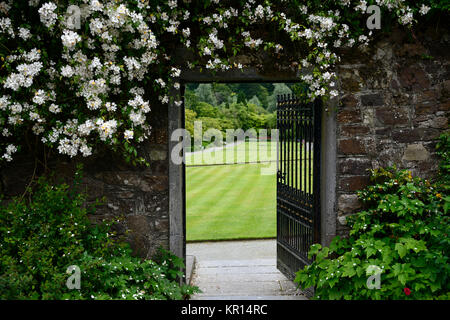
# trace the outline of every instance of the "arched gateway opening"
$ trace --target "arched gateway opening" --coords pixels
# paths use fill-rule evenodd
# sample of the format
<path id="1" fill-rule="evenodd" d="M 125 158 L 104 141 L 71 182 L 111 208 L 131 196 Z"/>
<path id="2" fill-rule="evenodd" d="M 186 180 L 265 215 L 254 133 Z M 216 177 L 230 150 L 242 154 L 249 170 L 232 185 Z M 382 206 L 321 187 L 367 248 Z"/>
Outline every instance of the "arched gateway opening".
<path id="1" fill-rule="evenodd" d="M 307 105 L 294 97 L 280 96 L 277 102 L 277 127 L 279 136 L 277 146 L 277 268 L 289 278 L 293 279 L 295 272 L 310 262 L 307 258 L 307 250 L 312 243 L 328 244 L 336 233 L 335 216 L 336 136 L 335 114 L 331 112 L 333 105 L 322 106 L 321 100 Z M 169 206 L 170 250 L 186 260 L 186 172 L 185 163 L 169 163 Z M 187 70 L 181 73 L 182 80 L 180 89 L 172 92 L 175 101 L 184 94 L 185 83 L 232 82 L 298 82 L 298 75 L 280 72 L 275 75 L 266 75 L 254 70 L 234 71 L 211 74 Z M 180 151 L 178 147 L 183 139 L 178 133 L 177 129 L 184 128 L 184 105 L 180 106 L 169 105 L 169 154 Z"/>

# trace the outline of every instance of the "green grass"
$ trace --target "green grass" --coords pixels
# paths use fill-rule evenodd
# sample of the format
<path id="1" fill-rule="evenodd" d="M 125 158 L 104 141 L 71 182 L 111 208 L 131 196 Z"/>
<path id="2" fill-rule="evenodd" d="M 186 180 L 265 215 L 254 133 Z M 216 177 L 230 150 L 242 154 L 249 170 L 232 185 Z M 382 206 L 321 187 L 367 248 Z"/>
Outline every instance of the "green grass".
<path id="1" fill-rule="evenodd" d="M 220 150 L 210 151 L 206 150 L 202 152 L 191 153 L 186 155 L 186 165 L 215 164 L 250 162 L 263 161 L 276 161 L 276 142 L 273 143 L 269 142 L 262 142 L 258 143 L 253 141 L 251 142 L 247 141 L 227 147 L 220 148 Z"/>
<path id="2" fill-rule="evenodd" d="M 249 162 L 256 162 L 277 161 L 277 146 L 276 142 L 265 142 L 247 141 L 227 147 L 219 148 L 219 150 L 211 151 L 206 150 L 202 152 L 188 153 L 186 155 L 186 165 L 200 165 L 223 164 L 227 164 Z M 300 157 L 301 142 L 298 142 L 296 147 L 294 143 L 290 143 L 290 148 L 296 149 L 297 156 Z M 305 149 L 303 146 L 302 151 L 304 158 L 305 156 Z M 295 153 L 290 149 L 290 153 L 293 157 Z"/>
<path id="3" fill-rule="evenodd" d="M 237 164 L 235 165 L 226 165 L 195 167 L 186 167 L 186 180 L 187 206 L 186 211 L 187 241 L 259 238 L 270 238 L 276 236 L 276 175 L 261 175 L 261 168 L 269 164 Z"/>
<path id="4" fill-rule="evenodd" d="M 187 241 L 224 240 L 258 238 L 272 238 L 276 236 L 276 143 L 265 142 L 267 143 L 247 142 L 225 148 L 231 150 L 235 157 L 227 157 L 227 150 L 221 150 L 191 154 L 186 155 L 186 211 Z M 270 163 L 246 164 L 211 165 L 215 163 L 231 163 L 251 161 L 274 161 Z M 308 168 L 308 161 L 303 165 L 302 170 L 298 169 L 298 180 L 302 171 L 303 178 Z M 211 164 L 207 166 L 203 164 Z"/>

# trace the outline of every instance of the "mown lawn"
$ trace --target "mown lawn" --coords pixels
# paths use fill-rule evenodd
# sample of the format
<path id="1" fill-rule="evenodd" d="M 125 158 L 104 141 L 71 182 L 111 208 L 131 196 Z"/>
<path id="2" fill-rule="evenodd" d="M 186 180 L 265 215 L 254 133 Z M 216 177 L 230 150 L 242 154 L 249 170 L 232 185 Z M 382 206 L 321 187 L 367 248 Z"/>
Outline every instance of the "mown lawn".
<path id="1" fill-rule="evenodd" d="M 224 165 L 193 167 L 186 167 L 186 211 L 187 241 L 259 238 L 270 238 L 276 236 L 276 175 L 262 175 L 260 170 L 270 164 L 236 164 L 234 165 Z"/>
<path id="2" fill-rule="evenodd" d="M 202 152 L 186 153 L 186 165 L 216 164 L 249 162 L 264 161 L 276 161 L 276 155 L 277 149 L 276 142 L 265 142 L 248 141 L 230 145 L 232 146 L 226 146 L 214 151 L 206 150 Z"/>
<path id="3" fill-rule="evenodd" d="M 187 241 L 220 240 L 258 238 L 271 238 L 276 236 L 276 143 L 265 142 L 261 143 L 251 142 L 245 142 L 212 152 L 207 150 L 199 153 L 187 154 L 186 159 L 186 211 Z M 308 170 L 309 165 L 306 161 L 301 170 L 297 170 L 298 178 L 303 180 Z M 252 162 L 255 161 L 272 161 L 267 163 L 248 164 L 211 165 L 215 163 L 231 163 Z M 304 181 L 302 185 L 308 185 L 308 181 Z M 298 156 L 300 156 L 300 147 L 298 146 Z"/>

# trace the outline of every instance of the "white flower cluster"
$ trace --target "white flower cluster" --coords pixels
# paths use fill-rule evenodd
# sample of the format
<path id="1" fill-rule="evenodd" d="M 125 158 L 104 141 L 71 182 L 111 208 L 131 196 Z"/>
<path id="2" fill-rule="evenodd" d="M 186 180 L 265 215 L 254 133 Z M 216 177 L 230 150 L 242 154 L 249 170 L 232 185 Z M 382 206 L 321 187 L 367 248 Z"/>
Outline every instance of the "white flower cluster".
<path id="1" fill-rule="evenodd" d="M 12 156 L 11 155 L 17 151 L 17 147 L 11 144 L 10 144 L 6 147 L 6 151 L 3 155 L 2 158 L 9 162 L 10 161 L 12 160 Z"/>
<path id="2" fill-rule="evenodd" d="M 52 2 L 48 2 L 41 6 L 41 7 L 38 11 L 39 13 L 41 22 L 47 27 L 49 28 L 53 26 L 56 23 L 58 15 L 54 12 L 57 8 L 56 4 Z"/>
<path id="3" fill-rule="evenodd" d="M 191 0 L 169 0 L 153 6 L 148 0 L 131 1 L 119 0 L 87 0 L 69 1 L 80 6 L 81 29 L 67 22 L 67 7 L 60 2 L 31 0 L 22 6 L 14 6 L 12 0 L 0 1 L 0 55 L 7 74 L 1 78 L 0 85 L 3 91 L 0 100 L 0 153 L 4 161 L 10 161 L 20 147 L 10 142 L 20 127 L 30 127 L 43 143 L 56 147 L 60 153 L 73 157 L 78 155 L 87 156 L 92 154 L 96 144 L 117 145 L 141 142 L 148 138 L 151 128 L 149 122 L 150 104 L 147 100 L 153 96 L 165 105 L 169 102 L 168 89 L 180 89 L 181 66 L 174 66 L 168 50 L 161 47 L 160 43 L 179 41 L 197 53 L 202 62 L 186 61 L 188 68 L 200 63 L 202 67 L 214 70 L 242 69 L 247 66 L 232 61 L 230 57 L 236 55 L 242 47 L 248 50 L 271 50 L 277 56 L 284 53 L 282 44 L 266 39 L 261 25 L 266 24 L 287 34 L 289 38 L 307 48 L 310 53 L 296 64 L 312 72 L 301 77 L 310 87 L 310 98 L 338 95 L 335 84 L 336 75 L 330 71 L 339 58 L 335 52 L 336 48 L 367 45 L 370 40 L 371 31 L 355 35 L 350 24 L 346 24 L 342 10 L 349 10 L 362 14 L 366 12 L 369 2 L 364 0 L 337 0 L 331 11 L 300 5 L 294 16 L 285 12 L 288 1 L 247 0 L 238 8 L 229 7 L 229 3 L 218 0 L 206 3 L 206 10 L 193 16 Z M 404 0 L 376 0 L 376 4 L 396 14 L 401 24 L 410 25 L 415 21 L 414 14 L 426 15 L 432 8 L 423 4 L 409 7 Z M 24 9 L 37 12 L 42 26 L 30 28 L 28 23 L 12 21 L 13 17 L 27 18 Z M 173 106 L 182 106 L 182 100 L 175 99 Z M 7 47 L 16 42 L 17 47 Z"/>

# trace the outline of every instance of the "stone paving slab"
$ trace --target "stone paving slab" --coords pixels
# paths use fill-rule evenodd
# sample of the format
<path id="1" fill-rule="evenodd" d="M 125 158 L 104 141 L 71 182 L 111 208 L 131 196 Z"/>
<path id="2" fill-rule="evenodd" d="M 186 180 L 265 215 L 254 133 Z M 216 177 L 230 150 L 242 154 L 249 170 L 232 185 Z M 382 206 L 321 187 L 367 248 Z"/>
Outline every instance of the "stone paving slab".
<path id="1" fill-rule="evenodd" d="M 252 274 L 246 273 L 248 274 L 237 274 L 239 275 L 233 274 L 202 274 L 202 282 L 211 282 L 217 280 L 218 277 L 222 281 L 229 281 L 250 282 L 259 281 L 263 282 L 280 281 L 284 281 L 285 277 L 281 274 L 274 273 L 264 274 Z"/>
<path id="2" fill-rule="evenodd" d="M 222 267 L 233 266 L 231 267 L 240 266 L 250 266 L 248 265 L 257 266 L 273 266 L 274 264 L 274 259 L 273 258 L 269 259 L 258 259 L 236 260 L 203 260 L 199 263 L 196 265 L 203 268 L 212 267 L 218 267 L 218 266 Z"/>
<path id="3" fill-rule="evenodd" d="M 205 275 L 206 274 L 219 276 L 223 274 L 236 274 L 234 275 L 241 274 L 265 274 L 276 273 L 277 269 L 273 266 L 254 266 L 249 265 L 245 266 L 222 266 L 203 268 L 201 266 L 195 271 L 199 274 Z"/>

